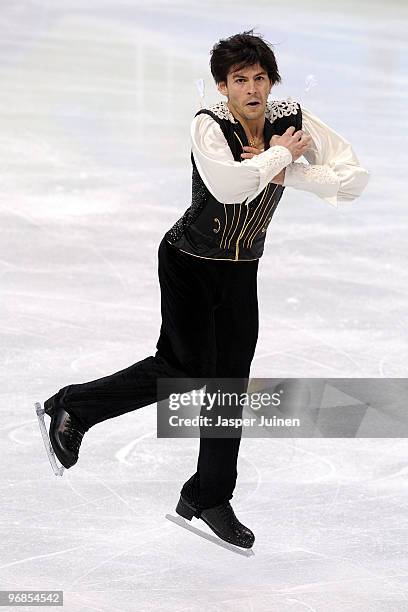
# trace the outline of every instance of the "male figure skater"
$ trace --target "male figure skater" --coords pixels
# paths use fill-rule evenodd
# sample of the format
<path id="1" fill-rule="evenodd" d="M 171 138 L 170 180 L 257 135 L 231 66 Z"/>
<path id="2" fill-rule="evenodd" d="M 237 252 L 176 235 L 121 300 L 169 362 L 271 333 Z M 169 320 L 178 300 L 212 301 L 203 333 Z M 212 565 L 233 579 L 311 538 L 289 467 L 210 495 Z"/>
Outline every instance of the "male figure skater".
<path id="1" fill-rule="evenodd" d="M 197 112 L 191 124 L 192 154 L 192 203 L 179 220 L 165 233 L 158 250 L 158 270 L 161 293 L 161 326 L 156 353 L 114 374 L 89 382 L 65 386 L 43 403 L 45 411 L 51 417 L 50 438 L 55 454 L 67 469 L 76 463 L 84 433 L 99 422 L 159 401 L 156 379 L 226 378 L 245 393 L 258 335 L 257 273 L 268 226 L 286 186 L 313 192 L 332 205 L 357 198 L 365 188 L 369 174 L 360 164 L 349 143 L 310 112 L 292 100 L 268 100 L 272 87 L 281 81 L 272 47 L 251 30 L 219 41 L 212 49 L 210 67 L 219 92 L 228 99 Z M 201 437 L 197 471 L 183 484 L 176 512 L 190 520 L 194 516 L 205 521 L 220 538 L 241 547 L 250 548 L 255 538 L 251 530 L 239 522 L 230 504 L 237 478 L 237 459 L 241 436 L 235 437 Z M 309 163 L 294 162 L 303 155 Z"/>

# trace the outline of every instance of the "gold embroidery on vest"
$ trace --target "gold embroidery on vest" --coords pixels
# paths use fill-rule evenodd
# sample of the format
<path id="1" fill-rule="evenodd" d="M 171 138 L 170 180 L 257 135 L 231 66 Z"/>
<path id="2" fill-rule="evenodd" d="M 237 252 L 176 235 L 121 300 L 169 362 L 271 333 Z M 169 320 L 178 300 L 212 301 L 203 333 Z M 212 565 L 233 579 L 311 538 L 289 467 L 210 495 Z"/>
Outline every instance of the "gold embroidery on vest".
<path id="1" fill-rule="evenodd" d="M 222 245 L 221 247 L 224 238 L 225 230 L 227 226 L 227 222 L 228 218 L 226 205 L 224 203 L 224 205 L 225 223 L 222 236 L 221 238 L 220 245 L 219 245 L 222 249 Z"/>
<path id="2" fill-rule="evenodd" d="M 245 231 L 246 231 L 247 227 L 249 227 L 251 223 L 256 217 L 256 215 L 257 211 L 262 204 L 268 192 L 269 188 L 269 183 L 268 183 L 263 192 L 261 198 L 253 212 L 251 216 L 246 224 L 243 229 L 242 235 L 244 235 Z M 244 240 L 245 242 L 245 237 Z"/>
<path id="3" fill-rule="evenodd" d="M 236 224 L 231 235 L 228 245 L 228 249 L 230 248 L 230 244 L 236 230 L 236 229 L 239 225 L 240 218 L 241 214 L 241 204 L 238 204 L 239 208 L 238 211 L 238 219 Z M 236 205 L 234 203 L 234 209 Z"/>
<path id="4" fill-rule="evenodd" d="M 232 219 L 229 226 L 227 231 L 226 234 L 224 242 L 224 247 L 222 248 L 226 248 L 226 242 L 227 242 L 230 231 L 235 219 L 235 207 L 234 205 Z M 232 207 L 232 205 L 229 205 L 229 207 Z"/>
<path id="5" fill-rule="evenodd" d="M 270 197 L 267 200 L 266 204 L 262 212 L 261 212 L 251 230 L 246 238 L 247 246 L 251 247 L 254 237 L 260 226 L 262 227 L 265 218 L 269 212 L 268 207 L 278 187 L 277 183 Z M 273 183 L 268 183 L 269 185 Z"/>

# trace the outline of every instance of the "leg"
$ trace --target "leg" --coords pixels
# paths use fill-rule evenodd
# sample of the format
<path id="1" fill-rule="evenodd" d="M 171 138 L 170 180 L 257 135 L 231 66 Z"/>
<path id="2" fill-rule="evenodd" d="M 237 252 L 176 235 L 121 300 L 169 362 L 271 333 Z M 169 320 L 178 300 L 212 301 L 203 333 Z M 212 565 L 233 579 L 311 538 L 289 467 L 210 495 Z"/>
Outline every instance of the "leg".
<path id="1" fill-rule="evenodd" d="M 155 354 L 113 374 L 89 382 L 69 385 L 63 388 L 52 398 L 58 406 L 78 419 L 82 425 L 88 428 L 100 422 L 153 403 L 163 398 L 157 396 L 156 378 L 192 378 L 180 392 L 193 389 L 199 386 L 193 379 L 214 374 L 216 362 L 213 283 L 202 260 L 183 254 L 176 250 L 163 239 L 159 247 L 159 262 L 158 269 L 161 292 L 161 304 L 162 324 Z"/>
<path id="2" fill-rule="evenodd" d="M 233 379 L 225 382 L 221 391 L 235 391 L 238 395 L 247 391 L 250 367 L 255 351 L 258 335 L 257 269 L 258 262 L 254 265 L 246 263 L 235 266 L 228 276 L 228 282 L 223 283 L 228 294 L 223 303 L 215 312 L 216 343 L 217 347 L 216 378 Z M 215 506 L 232 499 L 238 473 L 236 468 L 242 430 L 236 429 L 238 437 L 230 438 L 211 438 L 201 437 L 197 471 L 183 486 L 181 493 L 201 509 Z M 237 405 L 235 409 L 229 410 L 225 416 L 242 416 L 242 405 Z M 216 392 L 220 385 L 215 381 L 207 386 L 207 391 Z M 225 409 L 221 408 L 216 412 L 223 413 Z M 201 414 L 206 413 L 203 407 Z"/>

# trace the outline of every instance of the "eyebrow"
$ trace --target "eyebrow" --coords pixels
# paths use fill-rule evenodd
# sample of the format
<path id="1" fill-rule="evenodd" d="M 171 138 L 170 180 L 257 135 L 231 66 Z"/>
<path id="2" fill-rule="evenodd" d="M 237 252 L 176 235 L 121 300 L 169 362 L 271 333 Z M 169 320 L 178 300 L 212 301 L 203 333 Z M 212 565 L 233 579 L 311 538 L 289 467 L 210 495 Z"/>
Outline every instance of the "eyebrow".
<path id="1" fill-rule="evenodd" d="M 247 78 L 246 76 L 241 74 L 233 73 L 232 75 L 234 78 L 238 76 L 239 77 Z M 266 70 L 261 72 L 257 73 L 255 76 L 263 75 L 267 74 Z"/>

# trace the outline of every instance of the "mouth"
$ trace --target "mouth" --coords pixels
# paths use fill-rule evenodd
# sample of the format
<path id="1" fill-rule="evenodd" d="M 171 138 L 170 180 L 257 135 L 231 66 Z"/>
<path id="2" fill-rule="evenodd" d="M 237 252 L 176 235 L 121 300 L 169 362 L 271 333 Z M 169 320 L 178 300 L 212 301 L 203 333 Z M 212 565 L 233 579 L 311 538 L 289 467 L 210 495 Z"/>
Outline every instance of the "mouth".
<path id="1" fill-rule="evenodd" d="M 247 105 L 254 107 L 261 105 L 259 101 L 252 101 L 246 104 Z"/>

